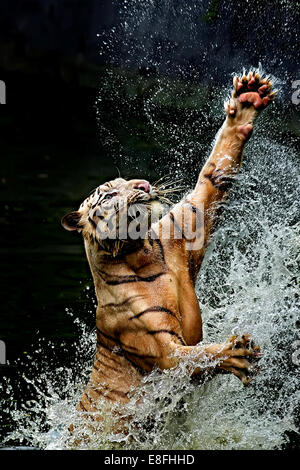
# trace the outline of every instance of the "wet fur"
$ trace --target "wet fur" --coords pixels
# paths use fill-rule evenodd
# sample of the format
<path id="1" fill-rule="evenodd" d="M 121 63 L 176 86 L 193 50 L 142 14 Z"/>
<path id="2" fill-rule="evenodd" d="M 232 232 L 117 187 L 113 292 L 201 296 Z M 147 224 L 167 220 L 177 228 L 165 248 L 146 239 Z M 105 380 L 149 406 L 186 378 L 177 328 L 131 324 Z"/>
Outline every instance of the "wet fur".
<path id="1" fill-rule="evenodd" d="M 257 116 L 274 98 L 271 79 L 260 77 L 258 71 L 252 71 L 247 76 L 235 77 L 232 96 L 225 106 L 227 117 L 218 134 L 214 148 L 200 174 L 195 188 L 190 194 L 152 225 L 145 238 L 138 240 L 117 240 L 104 242 L 97 238 L 96 222 L 91 211 L 98 209 L 105 217 L 109 217 L 109 208 L 105 213 L 105 193 L 116 192 L 114 197 L 125 196 L 131 202 L 146 202 L 148 213 L 168 195 L 154 187 L 153 197 L 136 189 L 137 185 L 145 180 L 125 180 L 120 178 L 100 186 L 81 205 L 79 210 L 65 216 L 62 222 L 65 228 L 78 231 L 83 235 L 87 257 L 93 277 L 98 304 L 96 313 L 97 349 L 90 378 L 77 409 L 101 419 L 96 405 L 100 397 L 112 402 L 127 403 L 131 396 L 132 389 L 140 384 L 143 376 L 157 367 L 162 370 L 176 367 L 184 357 L 195 357 L 199 361 L 209 358 L 215 362 L 214 370 L 234 374 L 246 385 L 252 380 L 253 366 L 259 357 L 259 349 L 246 334 L 241 337 L 232 337 L 223 343 L 203 345 L 201 314 L 194 287 L 209 238 L 210 232 L 215 222 L 218 204 L 224 200 L 241 165 L 244 146 L 251 135 Z M 181 217 L 183 209 L 191 212 L 191 225 L 195 225 L 196 215 L 202 212 L 204 224 L 201 228 L 202 245 L 196 250 L 189 251 L 187 237 L 176 238 L 174 234 L 184 228 Z M 172 237 L 166 240 L 162 235 L 167 224 L 173 228 Z M 202 375 L 203 369 L 195 367 L 191 375 Z"/>

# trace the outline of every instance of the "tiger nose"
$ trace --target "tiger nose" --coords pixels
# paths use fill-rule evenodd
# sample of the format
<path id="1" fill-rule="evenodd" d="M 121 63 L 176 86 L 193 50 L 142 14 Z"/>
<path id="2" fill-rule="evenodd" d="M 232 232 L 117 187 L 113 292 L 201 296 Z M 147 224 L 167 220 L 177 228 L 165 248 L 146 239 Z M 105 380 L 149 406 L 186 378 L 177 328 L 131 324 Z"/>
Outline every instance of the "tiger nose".
<path id="1" fill-rule="evenodd" d="M 147 193 L 149 193 L 151 188 L 150 184 L 147 182 L 142 182 L 144 183 L 140 183 L 134 188 L 139 189 L 145 191 Z"/>

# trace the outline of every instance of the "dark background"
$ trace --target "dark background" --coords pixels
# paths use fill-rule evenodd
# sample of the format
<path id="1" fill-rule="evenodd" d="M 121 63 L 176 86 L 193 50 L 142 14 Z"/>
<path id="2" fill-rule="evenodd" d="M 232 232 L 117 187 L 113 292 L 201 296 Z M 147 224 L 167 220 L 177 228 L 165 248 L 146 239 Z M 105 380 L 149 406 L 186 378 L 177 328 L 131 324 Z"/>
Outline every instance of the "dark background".
<path id="1" fill-rule="evenodd" d="M 7 89 L 7 104 L 0 107 L 0 133 L 1 151 L 0 185 L 1 297 L 0 337 L 7 344 L 7 359 L 11 362 L 25 354 L 41 335 L 48 340 L 72 342 L 77 334 L 72 317 L 65 314 L 66 307 L 93 327 L 94 320 L 93 294 L 84 289 L 92 284 L 80 237 L 66 232 L 60 227 L 60 219 L 68 211 L 76 208 L 84 197 L 98 184 L 117 176 L 118 168 L 134 175 L 137 169 L 149 178 L 156 177 L 168 168 L 170 153 L 154 139 L 143 115 L 143 100 L 156 77 L 166 77 L 170 80 L 195 81 L 207 90 L 208 96 L 224 86 L 233 71 L 263 62 L 263 66 L 282 79 L 280 103 L 289 122 L 278 138 L 287 142 L 299 134 L 299 109 L 291 103 L 292 81 L 300 79 L 299 60 L 299 31 L 300 9 L 299 2 L 289 2 L 289 9 L 280 1 L 208 1 L 190 3 L 191 9 L 187 15 L 187 1 L 160 1 L 151 12 L 151 16 L 137 25 L 133 16 L 138 12 L 137 2 L 129 2 L 133 12 L 128 32 L 124 30 L 124 9 L 119 9 L 122 2 L 107 0 L 14 1 L 2 0 L 0 7 L 0 79 L 5 81 Z M 134 99 L 126 99 L 128 91 L 114 95 L 113 82 L 125 74 L 131 83 L 136 83 Z M 109 84 L 108 71 L 114 76 L 104 100 L 100 117 L 97 112 L 97 97 L 103 84 Z M 217 129 L 214 122 L 206 119 L 202 137 L 203 145 L 211 141 Z M 188 117 L 173 104 L 172 113 L 179 121 Z M 166 122 L 171 119 L 166 105 L 161 104 L 160 112 Z M 117 139 L 107 146 L 108 135 L 104 128 L 113 132 Z M 125 165 L 127 156 L 139 164 Z M 155 163 L 161 154 L 161 167 Z"/>
<path id="2" fill-rule="evenodd" d="M 84 284 L 91 282 L 80 237 L 69 237 L 60 225 L 60 219 L 68 210 L 75 209 L 83 197 L 101 181 L 115 176 L 116 170 L 109 164 L 99 141 L 95 112 L 95 99 L 103 71 L 96 42 L 96 32 L 98 21 L 100 29 L 113 20 L 113 10 L 110 2 L 75 1 L 71 2 L 23 1 L 2 1 L 0 8 L 0 78 L 6 82 L 7 104 L 0 107 L 1 163 L 0 177 L 1 233 L 1 313 L 0 336 L 7 344 L 7 358 L 10 362 L 28 352 L 39 336 L 49 339 L 64 340 L 72 339 L 76 333 L 72 319 L 65 314 L 65 308 L 75 308 L 77 315 L 84 315 L 89 308 L 89 302 L 85 295 L 82 309 L 81 295 Z"/>

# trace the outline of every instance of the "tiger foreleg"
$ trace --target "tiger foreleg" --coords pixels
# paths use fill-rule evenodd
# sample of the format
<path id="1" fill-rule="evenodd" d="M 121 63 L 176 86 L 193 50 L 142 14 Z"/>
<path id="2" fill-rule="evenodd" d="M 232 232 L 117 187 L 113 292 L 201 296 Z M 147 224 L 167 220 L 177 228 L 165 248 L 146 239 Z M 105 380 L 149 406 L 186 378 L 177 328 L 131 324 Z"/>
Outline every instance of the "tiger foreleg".
<path id="1" fill-rule="evenodd" d="M 164 362 L 160 368 L 170 368 L 178 366 L 181 360 L 185 363 L 188 371 L 192 376 L 202 375 L 206 372 L 215 372 L 231 373 L 239 378 L 244 385 L 248 385 L 251 381 L 254 375 L 258 371 L 257 364 L 258 360 L 261 358 L 260 347 L 254 344 L 248 335 L 234 336 L 223 343 L 217 344 L 216 343 L 205 345 L 200 344 L 195 346 L 184 346 L 173 343 L 174 344 L 164 345 L 165 350 L 170 352 L 164 358 Z"/>
<path id="2" fill-rule="evenodd" d="M 203 212 L 204 218 L 204 249 L 206 244 L 215 221 L 219 204 L 226 196 L 240 168 L 245 145 L 252 134 L 256 119 L 259 113 L 274 99 L 275 93 L 272 89 L 272 81 L 268 78 L 261 78 L 259 73 L 250 72 L 247 77 L 235 77 L 233 81 L 233 91 L 230 100 L 225 103 L 226 120 L 217 135 L 214 147 L 199 176 L 197 184 L 192 193 L 187 196 L 186 201 Z M 205 250 L 191 252 L 196 271 L 199 267 Z"/>

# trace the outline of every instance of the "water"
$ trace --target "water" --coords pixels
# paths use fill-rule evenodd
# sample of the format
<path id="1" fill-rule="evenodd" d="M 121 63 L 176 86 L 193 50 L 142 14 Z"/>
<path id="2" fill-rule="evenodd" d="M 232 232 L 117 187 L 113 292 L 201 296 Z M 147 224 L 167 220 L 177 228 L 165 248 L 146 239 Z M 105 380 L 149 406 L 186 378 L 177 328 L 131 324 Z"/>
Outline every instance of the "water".
<path id="1" fill-rule="evenodd" d="M 266 55 L 265 60 L 273 73 L 284 79 L 278 101 L 261 116 L 254 134 L 247 146 L 242 169 L 230 198 L 224 207 L 217 230 L 213 235 L 200 272 L 196 289 L 203 317 L 205 343 L 226 340 L 231 334 L 250 333 L 262 349 L 263 357 L 260 362 L 260 371 L 251 385 L 246 388 L 233 376 L 219 376 L 196 384 L 190 381 L 184 363 L 178 370 L 161 372 L 155 371 L 146 378 L 130 404 L 113 410 L 98 402 L 104 419 L 96 433 L 91 433 L 74 410 L 91 370 L 95 348 L 95 332 L 88 323 L 80 319 L 80 307 L 71 308 L 67 305 L 59 317 L 74 323 L 78 338 L 72 346 L 62 340 L 51 341 L 40 339 L 26 357 L 16 362 L 18 377 L 3 381 L 1 405 L 6 417 L 7 429 L 3 429 L 3 444 L 49 449 L 73 448 L 76 439 L 78 449 L 271 449 L 292 446 L 299 438 L 299 365 L 297 347 L 299 335 L 299 168 L 297 131 L 293 133 L 290 112 L 285 95 L 285 82 L 293 79 L 288 69 L 279 67 L 280 57 L 275 55 L 272 65 Z M 212 79 L 203 80 L 197 66 L 187 73 L 187 63 L 179 59 L 186 54 L 175 54 L 168 65 L 165 51 L 158 56 L 158 40 L 153 50 L 153 39 L 149 35 L 157 2 L 149 1 L 140 6 L 138 2 L 124 2 L 119 29 L 107 33 L 107 45 L 114 67 L 109 67 L 100 88 L 96 107 L 98 115 L 99 134 L 113 160 L 123 175 L 126 171 L 161 175 L 170 172 L 183 180 L 187 189 L 191 188 L 209 150 L 213 136 L 222 122 L 222 102 L 230 89 L 230 74 L 241 70 L 240 56 L 227 64 L 217 57 L 210 71 Z M 157 34 L 170 29 L 182 37 L 182 26 L 191 39 L 206 38 L 208 25 L 201 34 L 195 25 L 206 11 L 204 6 L 196 11 L 196 3 L 184 9 L 182 18 L 173 27 L 170 18 L 175 15 L 170 2 L 164 1 L 156 15 L 161 21 L 155 30 Z M 133 417 L 128 436 L 111 433 L 113 411 Z M 82 287 L 81 296 L 90 305 L 94 304 L 93 290 Z M 285 29 L 290 32 L 293 26 L 289 2 L 284 2 L 287 22 Z M 71 438 L 67 429 L 71 423 L 80 423 L 81 429 Z M 135 70 L 148 64 L 155 67 L 156 73 L 142 69 Z M 131 41 L 134 33 L 140 40 L 135 50 Z M 228 69 L 230 73 L 219 83 L 221 73 Z M 177 45 L 173 43 L 168 47 L 174 52 Z M 121 41 L 128 54 L 118 47 Z M 135 406 L 142 393 L 142 404 Z M 94 316 L 94 306 L 89 312 L 90 318 Z M 221 39 L 216 29 L 216 44 Z M 149 423 L 146 430 L 140 423 Z M 220 84 L 212 88 L 214 80 Z M 88 442 L 81 439 L 88 434 Z"/>

